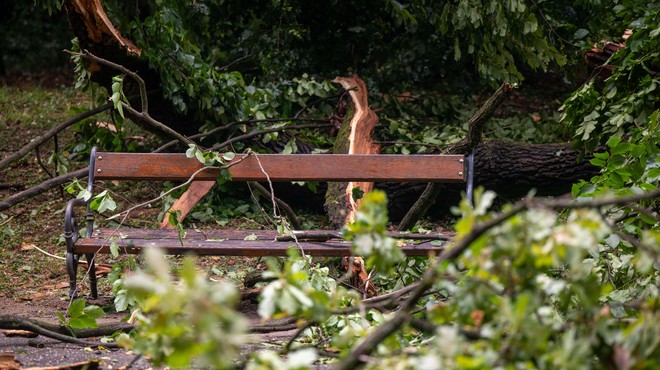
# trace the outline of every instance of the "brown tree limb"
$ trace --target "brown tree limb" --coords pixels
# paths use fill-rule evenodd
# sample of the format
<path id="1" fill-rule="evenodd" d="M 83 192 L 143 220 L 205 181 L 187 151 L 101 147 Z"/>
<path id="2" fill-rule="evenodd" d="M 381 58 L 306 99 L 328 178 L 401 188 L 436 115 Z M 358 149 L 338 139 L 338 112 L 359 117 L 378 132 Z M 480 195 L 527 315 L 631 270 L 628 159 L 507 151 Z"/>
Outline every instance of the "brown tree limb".
<path id="1" fill-rule="evenodd" d="M 236 121 L 220 126 L 214 128 L 208 131 L 188 136 L 189 139 L 194 140 L 204 138 L 242 124 L 247 125 L 255 123 L 267 123 L 290 122 L 328 122 L 327 119 L 296 118 L 271 118 L 269 119 L 252 119 L 244 121 Z M 156 149 L 154 152 L 161 152 L 178 143 L 178 140 L 171 140 Z M 291 127 L 283 126 L 282 130 L 288 129 Z"/>
<path id="2" fill-rule="evenodd" d="M 514 88 L 514 86 L 508 83 L 504 83 L 498 89 L 480 108 L 470 119 L 468 123 L 469 131 L 468 130 L 467 141 L 468 151 L 473 151 L 481 141 L 481 138 L 485 124 L 492 116 L 496 110 Z"/>
<path id="3" fill-rule="evenodd" d="M 508 210 L 497 214 L 491 219 L 485 222 L 475 225 L 469 233 L 449 247 L 440 255 L 435 266 L 427 269 L 414 290 L 402 305 L 393 318 L 379 326 L 337 364 L 334 370 L 345 370 L 354 369 L 360 366 L 362 357 L 371 353 L 376 346 L 397 330 L 411 318 L 410 314 L 418 301 L 435 282 L 442 272 L 437 267 L 445 261 L 455 260 L 477 239 L 494 227 L 525 210 L 535 208 L 567 209 L 584 208 L 598 208 L 606 206 L 623 205 L 631 204 L 642 200 L 660 198 L 660 190 L 626 197 L 583 200 L 561 199 L 532 199 L 526 198 L 516 203 Z"/>
<path id="4" fill-rule="evenodd" d="M 33 187 L 8 197 L 0 201 L 0 212 L 15 206 L 15 205 L 42 193 L 67 182 L 74 178 L 86 178 L 88 171 L 88 167 L 58 176 L 45 181 Z"/>
<path id="5" fill-rule="evenodd" d="M 0 170 L 4 169 L 14 162 L 22 158 L 34 149 L 42 144 L 61 131 L 74 124 L 82 120 L 112 108 L 112 102 L 104 105 L 96 107 L 88 111 L 73 117 L 63 122 L 52 128 L 42 135 L 32 139 L 30 142 L 14 153 L 0 160 Z"/>
<path id="6" fill-rule="evenodd" d="M 397 228 L 399 230 L 408 230 L 412 229 L 418 220 L 434 205 L 439 194 L 443 187 L 442 184 L 436 183 L 429 183 L 417 200 L 412 206 L 401 220 Z"/>
<path id="7" fill-rule="evenodd" d="M 136 118 L 146 123 L 157 130 L 167 135 L 176 139 L 184 144 L 194 144 L 193 141 L 169 127 L 151 117 L 148 111 L 148 97 L 145 82 L 138 74 L 121 65 L 96 56 L 86 50 L 84 53 L 77 53 L 69 52 L 73 55 L 79 56 L 114 69 L 130 77 L 138 83 L 140 97 L 141 107 L 140 111 L 130 107 L 127 103 L 121 102 L 123 109 Z"/>
<path id="8" fill-rule="evenodd" d="M 500 87 L 480 108 L 470 119 L 468 123 L 469 129 L 467 139 L 467 152 L 473 152 L 477 147 L 480 142 L 485 124 L 492 116 L 498 107 L 514 88 L 512 84 L 504 83 Z M 443 186 L 441 183 L 428 183 L 422 194 L 402 219 L 398 226 L 398 230 L 410 230 L 415 224 L 428 210 L 435 202 L 439 193 Z"/>
<path id="9" fill-rule="evenodd" d="M 50 330 L 55 328 L 52 324 L 48 324 L 44 322 L 31 319 L 27 319 L 19 316 L 0 316 L 0 328 L 4 329 L 25 330 L 33 332 L 43 336 L 64 342 L 93 347 L 103 346 L 109 348 L 117 348 L 116 343 L 104 343 L 79 339 L 76 337 L 71 336 L 71 333 L 63 334 L 59 328 L 56 330 Z M 99 328 L 99 332 L 106 332 Z M 105 335 L 110 335 L 108 334 L 100 334 L 100 336 Z M 117 331 L 116 330 L 109 333 L 111 334 Z M 88 331 L 93 329 L 84 329 Z M 71 329 L 76 333 L 75 329 Z M 116 328 L 114 326 L 110 328 Z"/>
<path id="10" fill-rule="evenodd" d="M 219 150 L 223 149 L 236 142 L 254 137 L 268 133 L 294 129 L 317 128 L 321 128 L 328 127 L 332 124 L 328 123 L 324 123 L 304 124 L 288 126 L 272 127 L 267 129 L 259 130 L 241 135 L 235 137 L 214 145 L 209 149 L 213 150 Z"/>

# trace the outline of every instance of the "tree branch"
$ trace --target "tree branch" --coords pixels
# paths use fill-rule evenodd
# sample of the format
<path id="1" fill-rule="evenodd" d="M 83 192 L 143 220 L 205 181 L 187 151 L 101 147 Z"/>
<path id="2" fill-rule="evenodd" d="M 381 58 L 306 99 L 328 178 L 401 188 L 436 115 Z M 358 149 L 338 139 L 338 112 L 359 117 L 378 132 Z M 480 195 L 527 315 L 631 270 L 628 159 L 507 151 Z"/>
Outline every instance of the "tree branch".
<path id="1" fill-rule="evenodd" d="M 393 318 L 376 328 L 361 344 L 356 347 L 336 366 L 334 370 L 347 370 L 354 369 L 361 365 L 361 358 L 371 353 L 375 347 L 409 320 L 411 316 L 409 314 L 427 289 L 431 287 L 439 276 L 441 271 L 437 266 L 441 266 L 442 262 L 454 260 L 460 256 L 474 241 L 483 235 L 489 230 L 521 212 L 528 209 L 537 208 L 567 209 L 586 208 L 598 208 L 606 206 L 623 205 L 631 204 L 646 199 L 652 199 L 660 197 L 660 190 L 621 198 L 610 198 L 583 200 L 561 199 L 532 199 L 526 198 L 516 203 L 509 210 L 496 214 L 491 220 L 475 225 L 469 233 L 449 247 L 439 256 L 436 264 L 425 271 L 416 288 L 402 305 Z"/>
<path id="2" fill-rule="evenodd" d="M 149 115 L 148 108 L 148 99 L 146 87 L 144 80 L 136 73 L 119 64 L 114 63 L 102 58 L 98 57 L 87 51 L 82 52 L 84 53 L 77 53 L 69 52 L 70 54 L 82 57 L 117 70 L 122 73 L 130 77 L 138 83 L 140 95 L 141 107 L 140 112 L 121 101 L 122 108 L 126 109 L 130 114 L 169 136 L 174 138 L 184 144 L 194 144 L 194 142 L 186 137 L 160 122 L 154 119 Z"/>
<path id="3" fill-rule="evenodd" d="M 315 124 L 304 124 L 288 126 L 272 127 L 272 128 L 260 130 L 248 133 L 232 138 L 220 143 L 214 145 L 209 149 L 214 150 L 219 150 L 224 148 L 235 142 L 247 139 L 268 133 L 294 129 L 315 128 L 319 128 L 328 127 L 332 124 L 328 123 L 317 123 Z"/>
<path id="4" fill-rule="evenodd" d="M 284 213 L 294 229 L 299 231 L 301 228 L 301 224 L 292 208 L 285 202 L 271 194 L 267 189 L 257 182 L 252 181 L 248 183 L 255 188 L 258 192 L 267 198 L 272 198 L 277 205 Z"/>
<path id="5" fill-rule="evenodd" d="M 14 153 L 6 157 L 0 161 L 0 170 L 4 169 L 12 163 L 22 158 L 32 150 L 39 146 L 61 131 L 74 124 L 84 119 L 95 115 L 104 111 L 112 108 L 112 102 L 104 105 L 96 107 L 86 112 L 73 117 L 63 122 L 52 128 L 42 135 L 32 139 L 30 142 Z"/>
<path id="6" fill-rule="evenodd" d="M 0 212 L 10 208 L 21 202 L 31 198 L 46 191 L 63 184 L 74 178 L 86 178 L 88 171 L 88 167 L 58 176 L 45 181 L 33 187 L 3 199 L 0 203 Z"/>
<path id="7" fill-rule="evenodd" d="M 236 121 L 220 126 L 214 128 L 208 131 L 193 135 L 187 137 L 192 140 L 194 140 L 207 137 L 214 134 L 231 128 L 241 124 L 247 124 L 269 122 L 267 123 L 288 122 L 296 121 L 301 122 L 328 122 L 327 119 L 294 118 L 271 118 L 269 119 L 252 119 L 244 121 Z M 179 142 L 177 140 L 173 140 L 164 144 L 155 150 L 153 152 L 161 152 Z M 283 130 L 291 127 L 282 126 Z"/>
<path id="8" fill-rule="evenodd" d="M 8 315 L 10 316 L 0 316 L 0 328 L 5 329 L 26 330 L 51 338 L 64 342 L 93 347 L 103 346 L 109 348 L 117 348 L 116 343 L 103 343 L 99 342 L 82 340 L 71 336 L 71 333 L 62 333 L 68 329 L 60 327 L 40 321 L 31 319 L 27 319 L 22 317 Z M 115 330 L 107 334 L 100 334 L 95 336 L 109 335 L 119 330 L 131 330 L 127 327 L 123 326 L 110 326 L 110 328 Z M 86 335 L 88 332 L 72 329 L 74 333 L 78 333 Z M 100 328 L 98 330 L 99 333 L 107 333 L 107 331 Z M 93 329 L 84 329 L 88 331 Z"/>
<path id="9" fill-rule="evenodd" d="M 469 131 L 468 130 L 467 142 L 468 152 L 474 150 L 480 142 L 484 127 L 486 122 L 491 118 L 495 111 L 514 88 L 514 86 L 508 83 L 503 83 L 493 95 L 487 99 L 487 100 L 475 114 L 471 118 L 468 123 Z"/>

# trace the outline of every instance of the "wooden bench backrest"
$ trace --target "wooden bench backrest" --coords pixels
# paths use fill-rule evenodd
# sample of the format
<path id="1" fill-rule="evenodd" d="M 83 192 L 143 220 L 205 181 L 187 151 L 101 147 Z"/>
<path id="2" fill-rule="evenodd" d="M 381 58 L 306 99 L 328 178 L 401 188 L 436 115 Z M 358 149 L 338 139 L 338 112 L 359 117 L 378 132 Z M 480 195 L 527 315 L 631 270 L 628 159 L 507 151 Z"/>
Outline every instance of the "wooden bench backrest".
<path id="1" fill-rule="evenodd" d="M 243 160 L 244 155 L 237 155 L 233 162 L 241 162 L 229 168 L 233 180 L 242 181 L 266 181 L 265 171 L 271 181 L 355 181 L 378 182 L 398 181 L 415 182 L 464 182 L 464 155 L 387 155 L 383 154 L 371 155 L 309 154 L 284 155 L 280 154 L 258 154 L 258 161 L 254 154 Z M 186 180 L 203 166 L 196 158 L 188 158 L 183 154 L 174 154 L 152 153 L 148 154 L 97 152 L 94 163 L 94 178 L 100 180 L 122 179 L 145 180 Z M 215 180 L 219 174 L 218 169 L 209 168 L 195 175 L 195 180 Z"/>

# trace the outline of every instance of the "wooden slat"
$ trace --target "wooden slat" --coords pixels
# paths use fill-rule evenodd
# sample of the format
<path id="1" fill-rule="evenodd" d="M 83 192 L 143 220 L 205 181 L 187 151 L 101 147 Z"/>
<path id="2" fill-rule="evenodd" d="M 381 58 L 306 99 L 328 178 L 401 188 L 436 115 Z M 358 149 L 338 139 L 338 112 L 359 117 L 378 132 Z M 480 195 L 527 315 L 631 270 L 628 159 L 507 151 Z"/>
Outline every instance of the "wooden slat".
<path id="1" fill-rule="evenodd" d="M 176 230 L 142 230 L 134 229 L 126 230 L 98 229 L 92 238 L 81 238 L 76 243 L 74 253 L 109 253 L 110 238 L 115 237 L 121 253 L 127 253 L 136 254 L 141 252 L 142 248 L 163 248 L 168 254 L 181 255 L 187 254 L 229 256 L 286 256 L 286 251 L 290 248 L 299 248 L 295 243 L 274 241 L 275 233 L 271 231 L 249 231 L 215 230 L 204 232 L 189 231 L 181 246 Z M 303 249 L 306 254 L 314 256 L 335 257 L 350 255 L 350 242 L 338 241 L 328 241 L 324 242 L 299 242 L 299 246 Z M 406 244 L 400 248 L 409 256 L 427 256 L 431 253 L 439 254 L 442 250 L 442 246 L 432 245 L 439 243 L 423 242 Z M 243 240 L 248 235 L 255 235 L 259 240 Z"/>
<path id="2" fill-rule="evenodd" d="M 364 181 L 385 182 L 389 181 L 426 182 L 464 182 L 463 155 L 376 155 L 302 154 L 298 155 L 260 154 L 257 159 L 254 155 L 242 160 L 245 155 L 237 155 L 233 162 L 238 163 L 231 167 L 230 171 L 234 180 L 249 181 L 265 181 L 266 177 L 263 171 L 267 173 L 271 181 Z M 202 164 L 194 158 L 188 158 L 183 154 L 143 153 L 117 153 L 99 152 L 96 159 L 95 172 L 95 179 L 173 180 L 186 180 L 196 171 L 202 168 Z M 208 169 L 198 174 L 195 178 L 199 180 L 215 180 L 218 176 L 218 170 Z"/>
<path id="3" fill-rule="evenodd" d="M 186 234 L 185 239 L 202 240 L 208 239 L 217 240 L 244 240 L 247 236 L 254 237 L 258 240 L 273 241 L 279 234 L 274 230 L 253 230 L 245 229 L 241 230 L 225 229 L 202 230 L 196 229 L 185 229 Z M 179 239 L 179 234 L 177 230 L 173 229 L 159 229 L 115 228 L 98 228 L 93 231 L 92 238 L 96 239 L 115 240 L 119 240 L 128 236 L 132 238 L 145 239 Z M 406 238 L 418 240 L 451 239 L 455 234 L 454 232 L 432 233 L 419 234 L 394 231 L 388 231 L 387 234 L 392 237 L 402 239 Z M 306 230 L 305 232 L 309 234 L 328 234 L 328 230 Z"/>

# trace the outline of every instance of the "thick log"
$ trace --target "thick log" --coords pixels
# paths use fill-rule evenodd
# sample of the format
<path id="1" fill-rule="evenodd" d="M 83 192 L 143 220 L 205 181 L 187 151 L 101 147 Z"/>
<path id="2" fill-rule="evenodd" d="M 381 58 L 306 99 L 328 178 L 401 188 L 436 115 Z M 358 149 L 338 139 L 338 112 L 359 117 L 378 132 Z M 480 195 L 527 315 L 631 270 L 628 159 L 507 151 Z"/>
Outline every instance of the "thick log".
<path id="1" fill-rule="evenodd" d="M 570 191 L 572 184 L 582 179 L 587 180 L 599 173 L 599 169 L 589 163 L 589 157 L 579 161 L 581 151 L 573 149 L 569 143 L 551 144 L 528 144 L 511 142 L 487 141 L 477 147 L 475 154 L 475 184 L 495 190 L 501 195 L 511 198 L 523 196 L 531 189 L 536 189 L 538 195 L 551 196 L 564 194 Z"/>

